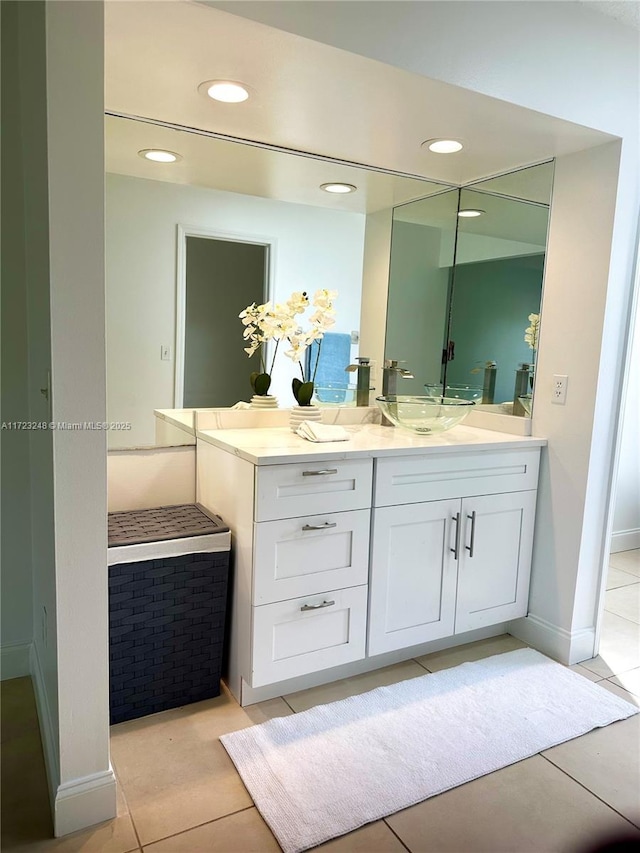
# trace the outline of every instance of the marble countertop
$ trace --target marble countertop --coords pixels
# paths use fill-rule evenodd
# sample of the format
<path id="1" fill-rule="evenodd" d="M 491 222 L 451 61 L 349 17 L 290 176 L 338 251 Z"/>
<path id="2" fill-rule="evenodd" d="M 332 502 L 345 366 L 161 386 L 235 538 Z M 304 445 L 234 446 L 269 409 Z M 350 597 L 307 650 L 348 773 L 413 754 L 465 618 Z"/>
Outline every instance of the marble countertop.
<path id="1" fill-rule="evenodd" d="M 195 436 L 194 419 L 194 409 L 155 409 L 154 415 Z"/>
<path id="2" fill-rule="evenodd" d="M 546 445 L 546 439 L 510 434 L 462 425 L 457 426 L 448 431 L 427 435 L 420 435 L 398 428 L 365 423 L 343 426 L 350 438 L 346 441 L 313 443 L 295 434 L 288 427 L 200 430 L 196 433 L 198 440 L 204 441 L 257 465 L 268 465 L 371 457 L 421 455 L 433 453 L 527 448 Z"/>

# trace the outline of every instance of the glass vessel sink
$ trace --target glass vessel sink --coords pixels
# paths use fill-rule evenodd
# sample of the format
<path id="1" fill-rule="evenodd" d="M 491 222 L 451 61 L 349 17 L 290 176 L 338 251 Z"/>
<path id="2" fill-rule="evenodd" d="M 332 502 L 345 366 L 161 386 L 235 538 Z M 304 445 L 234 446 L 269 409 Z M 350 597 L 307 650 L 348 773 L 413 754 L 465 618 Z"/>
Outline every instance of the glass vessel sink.
<path id="1" fill-rule="evenodd" d="M 447 397 L 435 396 L 405 396 L 392 395 L 376 397 L 376 402 L 385 416 L 396 426 L 421 434 L 426 434 L 448 430 L 458 424 L 464 419 L 475 404 L 473 401 Z"/>
<path id="2" fill-rule="evenodd" d="M 528 417 L 531 417 L 532 401 L 532 394 L 527 394 L 529 395 L 519 396 L 518 398 Z"/>
<path id="3" fill-rule="evenodd" d="M 336 384 L 328 383 L 322 386 L 314 386 L 313 404 L 320 406 L 355 406 L 356 402 L 356 386 Z"/>
<path id="4" fill-rule="evenodd" d="M 426 384 L 424 387 L 428 395 L 433 396 L 444 396 L 447 398 L 453 398 L 473 401 L 480 400 L 483 394 L 483 388 L 474 386 L 462 385 L 457 386 L 451 385 L 447 385 L 443 395 L 443 384 Z"/>

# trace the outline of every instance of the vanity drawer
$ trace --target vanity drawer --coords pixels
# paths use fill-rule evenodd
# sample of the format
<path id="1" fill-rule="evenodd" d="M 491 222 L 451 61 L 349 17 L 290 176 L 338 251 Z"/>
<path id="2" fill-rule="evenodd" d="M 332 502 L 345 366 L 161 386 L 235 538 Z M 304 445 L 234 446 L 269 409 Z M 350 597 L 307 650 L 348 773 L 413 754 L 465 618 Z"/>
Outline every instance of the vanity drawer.
<path id="1" fill-rule="evenodd" d="M 265 521 L 326 513 L 368 508 L 371 501 L 372 459 L 290 464 L 259 467 L 256 471 L 255 521 Z"/>
<path id="2" fill-rule="evenodd" d="M 254 547 L 253 602 L 257 605 L 322 592 L 328 589 L 343 588 L 367 583 L 370 517 L 370 510 L 355 511 L 281 520 L 254 524 Z"/>
<path id="3" fill-rule="evenodd" d="M 363 585 L 261 606 L 253 608 L 253 658 L 251 686 L 255 688 L 365 658 L 367 586 Z"/>
<path id="4" fill-rule="evenodd" d="M 527 449 L 465 453 L 445 453 L 437 455 L 395 458 L 388 457 L 377 459 L 376 466 L 374 497 L 374 506 L 388 506 L 470 496 L 537 489 L 540 447 Z"/>

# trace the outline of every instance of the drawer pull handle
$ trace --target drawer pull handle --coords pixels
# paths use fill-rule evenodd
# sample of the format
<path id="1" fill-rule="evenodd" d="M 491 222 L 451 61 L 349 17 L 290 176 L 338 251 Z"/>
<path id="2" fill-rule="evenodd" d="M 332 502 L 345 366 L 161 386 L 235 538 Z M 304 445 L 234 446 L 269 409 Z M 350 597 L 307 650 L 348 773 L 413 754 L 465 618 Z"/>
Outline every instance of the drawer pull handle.
<path id="1" fill-rule="evenodd" d="M 454 559 L 457 560 L 458 558 L 460 539 L 460 513 L 458 512 L 452 519 L 456 526 L 455 533 L 455 540 L 454 547 L 449 549 L 454 555 Z"/>
<path id="2" fill-rule="evenodd" d="M 318 476 L 329 475 L 338 473 L 338 469 L 324 469 L 312 471 L 303 471 L 301 476 Z"/>
<path id="3" fill-rule="evenodd" d="M 324 530 L 338 527 L 336 522 L 325 522 L 317 525 L 311 525 L 305 524 L 302 528 L 303 531 L 313 531 Z"/>
<path id="4" fill-rule="evenodd" d="M 311 605 L 306 604 L 300 607 L 300 611 L 311 611 L 324 608 L 335 605 L 335 600 L 329 601 L 323 601 L 322 603 Z"/>
<path id="5" fill-rule="evenodd" d="M 467 518 L 471 521 L 471 525 L 470 544 L 464 548 L 469 551 L 469 557 L 472 558 L 473 557 L 475 537 L 476 515 L 476 511 L 472 511 L 471 515 L 467 515 Z"/>

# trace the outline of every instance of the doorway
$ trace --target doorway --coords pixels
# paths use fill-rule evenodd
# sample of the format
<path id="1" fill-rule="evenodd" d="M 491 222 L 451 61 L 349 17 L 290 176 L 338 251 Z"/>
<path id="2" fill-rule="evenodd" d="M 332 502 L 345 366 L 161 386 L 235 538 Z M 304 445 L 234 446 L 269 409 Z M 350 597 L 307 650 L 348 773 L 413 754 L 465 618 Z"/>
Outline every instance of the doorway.
<path id="1" fill-rule="evenodd" d="M 239 313 L 250 304 L 263 302 L 268 298 L 272 244 L 265 239 L 231 237 L 227 235 L 189 231 L 179 227 L 178 262 L 178 293 L 176 341 L 175 407 L 180 408 L 212 408 L 232 406 L 249 393 L 249 364 L 245 350 Z"/>

